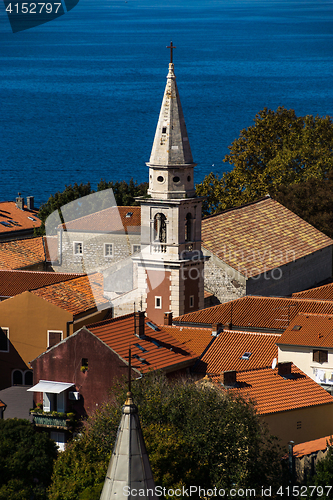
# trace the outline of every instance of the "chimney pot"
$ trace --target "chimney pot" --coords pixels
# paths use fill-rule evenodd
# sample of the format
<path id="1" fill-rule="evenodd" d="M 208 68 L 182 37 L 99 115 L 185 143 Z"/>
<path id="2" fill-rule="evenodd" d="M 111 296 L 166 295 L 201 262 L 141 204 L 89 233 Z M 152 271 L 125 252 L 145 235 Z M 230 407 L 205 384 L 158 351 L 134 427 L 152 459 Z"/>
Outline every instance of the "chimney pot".
<path id="1" fill-rule="evenodd" d="M 164 325 L 171 326 L 172 324 L 172 312 L 165 312 L 164 315 Z"/>
<path id="2" fill-rule="evenodd" d="M 222 384 L 227 387 L 230 386 L 235 386 L 237 382 L 237 373 L 234 369 L 233 371 L 226 371 L 221 373 L 221 378 L 220 376 L 221 382 Z"/>
<path id="3" fill-rule="evenodd" d="M 145 312 L 143 311 L 136 311 L 138 312 L 134 312 L 134 332 L 137 337 L 142 338 L 145 336 Z"/>
<path id="4" fill-rule="evenodd" d="M 16 204 L 17 208 L 20 208 L 18 209 L 24 210 L 24 199 L 25 198 L 21 197 L 21 193 L 18 193 L 18 196 L 16 198 Z"/>
<path id="5" fill-rule="evenodd" d="M 279 363 L 278 364 L 278 374 L 281 376 L 286 376 L 291 374 L 291 367 L 292 363 L 290 362 L 281 362 Z"/>

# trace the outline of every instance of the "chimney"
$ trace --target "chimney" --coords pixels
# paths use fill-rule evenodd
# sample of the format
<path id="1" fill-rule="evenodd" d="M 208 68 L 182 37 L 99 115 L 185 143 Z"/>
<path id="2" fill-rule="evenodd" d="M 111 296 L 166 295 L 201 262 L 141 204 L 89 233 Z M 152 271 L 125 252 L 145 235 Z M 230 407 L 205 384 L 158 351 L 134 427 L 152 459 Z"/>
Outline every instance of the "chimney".
<path id="1" fill-rule="evenodd" d="M 164 315 L 164 325 L 171 326 L 172 324 L 172 312 L 165 312 Z"/>
<path id="2" fill-rule="evenodd" d="M 278 364 L 278 375 L 283 376 L 287 376 L 291 374 L 291 367 L 292 363 L 290 362 L 281 362 L 279 363 Z"/>
<path id="3" fill-rule="evenodd" d="M 227 387 L 231 387 L 236 385 L 237 383 L 237 373 L 234 369 L 233 371 L 226 371 L 221 373 L 221 375 L 220 379 L 222 384 Z"/>
<path id="4" fill-rule="evenodd" d="M 212 325 L 212 336 L 213 336 L 217 337 L 220 332 L 222 328 L 222 324 L 220 323 L 215 323 L 213 324 Z"/>
<path id="5" fill-rule="evenodd" d="M 136 311 L 138 312 L 134 312 L 134 332 L 137 337 L 142 338 L 145 336 L 145 312 L 143 311 Z"/>
<path id="6" fill-rule="evenodd" d="M 18 197 L 16 197 L 16 204 L 17 208 L 20 208 L 18 209 L 24 210 L 24 199 L 25 198 L 21 197 L 21 193 L 18 193 Z"/>
<path id="7" fill-rule="evenodd" d="M 28 196 L 27 199 L 27 209 L 30 210 L 34 210 L 34 196 Z"/>

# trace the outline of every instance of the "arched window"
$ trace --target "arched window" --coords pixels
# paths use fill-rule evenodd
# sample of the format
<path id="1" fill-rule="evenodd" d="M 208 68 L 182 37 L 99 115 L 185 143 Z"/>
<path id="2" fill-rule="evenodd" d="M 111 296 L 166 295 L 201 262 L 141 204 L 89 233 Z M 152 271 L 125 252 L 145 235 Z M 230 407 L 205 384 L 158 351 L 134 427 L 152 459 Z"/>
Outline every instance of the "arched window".
<path id="1" fill-rule="evenodd" d="M 191 213 L 187 213 L 185 223 L 185 241 L 191 241 L 192 239 L 192 217 Z"/>
<path id="2" fill-rule="evenodd" d="M 14 370 L 13 375 L 13 385 L 23 385 L 23 375 L 21 371 L 22 370 Z"/>
<path id="3" fill-rule="evenodd" d="M 27 385 L 33 385 L 33 372 L 30 370 L 29 370 L 25 372 L 24 377 L 24 384 Z"/>
<path id="4" fill-rule="evenodd" d="M 166 216 L 162 213 L 157 213 L 154 218 L 154 233 L 155 241 L 157 241 L 161 243 L 166 243 L 167 241 L 167 233 Z M 163 245 L 161 247 L 161 251 L 166 251 L 166 247 L 167 246 Z"/>

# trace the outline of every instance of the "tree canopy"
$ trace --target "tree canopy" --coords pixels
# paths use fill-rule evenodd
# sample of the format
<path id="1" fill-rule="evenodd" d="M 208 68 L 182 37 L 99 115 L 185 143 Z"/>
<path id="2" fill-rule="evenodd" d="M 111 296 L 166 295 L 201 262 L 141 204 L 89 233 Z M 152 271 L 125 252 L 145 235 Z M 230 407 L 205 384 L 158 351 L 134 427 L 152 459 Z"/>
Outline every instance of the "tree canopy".
<path id="1" fill-rule="evenodd" d="M 254 125 L 242 130 L 239 138 L 235 140 L 229 148 L 230 152 L 225 157 L 223 161 L 228 163 L 233 167 L 231 171 L 223 174 L 221 178 L 216 174 L 212 173 L 205 177 L 204 181 L 196 186 L 197 194 L 208 198 L 204 205 L 204 214 L 216 213 L 222 210 L 253 201 L 270 193 L 281 185 L 292 185 L 313 178 L 325 179 L 333 165 L 333 123 L 330 116 L 322 117 L 308 115 L 304 117 L 297 117 L 294 110 L 280 107 L 275 111 L 265 108 L 255 116 Z"/>
<path id="2" fill-rule="evenodd" d="M 199 486 L 203 488 L 258 488 L 258 493 L 261 486 L 280 485 L 282 480 L 281 461 L 281 453 L 276 441 L 269 434 L 260 421 L 253 405 L 237 397 L 232 396 L 211 383 L 195 383 L 191 379 L 170 382 L 162 374 L 150 374 L 139 381 L 133 384 L 134 401 L 138 406 L 142 428 L 156 484 L 168 488 Z M 49 500 L 74 500 L 88 498 L 94 500 L 99 498 L 121 415 L 120 408 L 125 399 L 126 389 L 119 392 L 117 397 L 104 405 L 88 420 L 81 438 L 71 443 L 65 452 L 60 455 L 55 466 L 52 485 L 49 491 Z"/>
<path id="3" fill-rule="evenodd" d="M 46 433 L 37 433 L 34 429 L 32 424 L 28 420 L 18 419 L 0 420 L 0 500 L 42 500 L 47 499 L 46 490 L 50 483 L 53 466 L 53 463 L 57 455 L 57 449 L 54 441 L 49 438 Z"/>

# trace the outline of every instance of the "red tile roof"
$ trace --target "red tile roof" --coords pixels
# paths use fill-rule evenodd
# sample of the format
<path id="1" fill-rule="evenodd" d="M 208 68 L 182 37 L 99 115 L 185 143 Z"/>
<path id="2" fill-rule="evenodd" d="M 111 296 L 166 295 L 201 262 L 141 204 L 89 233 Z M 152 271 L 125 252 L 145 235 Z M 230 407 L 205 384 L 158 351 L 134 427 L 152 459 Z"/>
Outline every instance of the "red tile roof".
<path id="1" fill-rule="evenodd" d="M 330 445 L 331 436 L 327 436 L 322 438 L 298 444 L 293 447 L 293 455 L 296 457 L 301 458 L 306 455 L 309 455 L 313 453 L 317 453 L 319 451 L 325 451 Z"/>
<path id="2" fill-rule="evenodd" d="M 271 367 L 273 359 L 278 357 L 278 349 L 275 343 L 280 339 L 280 334 L 273 334 L 253 332 L 246 332 L 230 330 L 224 330 L 210 346 L 196 366 L 195 371 L 201 373 L 206 373 L 209 375 L 220 375 L 222 371 L 234 370 L 241 371 L 265 367 Z M 245 353 L 252 353 L 248 359 L 241 359 Z"/>
<path id="3" fill-rule="evenodd" d="M 0 408 L 6 408 L 7 405 L 1 400 L 0 401 Z"/>
<path id="4" fill-rule="evenodd" d="M 325 404 L 333 404 L 333 397 L 324 389 L 294 365 L 292 365 L 292 377 L 284 377 L 278 374 L 278 367 L 274 369 L 269 368 L 250 371 L 237 372 L 237 377 L 238 387 L 229 389 L 231 392 L 242 395 L 246 399 L 255 401 L 258 413 L 263 415 Z M 216 377 L 213 381 L 219 381 Z"/>
<path id="5" fill-rule="evenodd" d="M 232 209 L 202 220 L 202 241 L 203 247 L 216 255 L 222 260 L 245 276 L 250 277 L 283 265 L 310 254 L 333 244 L 332 240 L 293 213 L 273 199 L 267 197 L 256 202 Z"/>
<path id="6" fill-rule="evenodd" d="M 19 270 L 0 270 L 0 297 L 11 297 L 19 294 L 25 291 L 39 288 L 43 286 L 61 282 L 76 278 L 83 275 L 77 274 L 46 272 L 29 271 Z"/>
<path id="7" fill-rule="evenodd" d="M 42 236 L 37 238 L 33 238 L 17 240 L 5 242 L 0 242 L 0 269 L 23 269 L 35 265 L 45 263 L 45 254 Z"/>
<path id="8" fill-rule="evenodd" d="M 24 210 L 22 210 L 17 207 L 15 202 L 0 202 L 0 235 L 4 235 L 9 234 L 17 231 L 31 229 L 40 227 L 41 223 L 40 219 L 37 216 L 38 210 L 28 210 L 26 206 Z"/>
<path id="9" fill-rule="evenodd" d="M 216 337 L 212 337 L 212 329 L 204 328 L 198 328 L 170 326 L 165 326 L 160 326 L 161 330 L 171 335 L 180 342 L 185 349 L 190 349 L 194 353 L 199 356 L 200 356 L 207 347 Z"/>
<path id="10" fill-rule="evenodd" d="M 277 342 L 280 345 L 293 345 L 317 347 L 333 348 L 333 315 L 320 315 L 299 313 L 293 320 Z"/>
<path id="11" fill-rule="evenodd" d="M 140 233 L 141 219 L 141 206 L 128 206 L 130 207 L 123 206 L 115 207 L 111 207 L 66 223 L 61 226 L 68 231 L 82 231 L 105 232 L 113 232 Z"/>
<path id="12" fill-rule="evenodd" d="M 127 315 L 104 321 L 88 326 L 89 331 L 95 335 L 124 359 L 128 361 L 128 352 L 129 346 L 131 346 L 132 366 L 142 372 L 146 372 L 152 369 L 162 369 L 166 371 L 172 371 L 185 365 L 191 365 L 198 357 L 161 327 L 156 331 L 148 326 L 149 319 L 145 318 L 145 338 L 138 338 L 134 333 L 134 314 Z"/>
<path id="13" fill-rule="evenodd" d="M 333 301 L 333 283 L 330 283 L 325 285 L 307 290 L 300 292 L 295 293 L 292 295 L 293 297 L 304 298 L 311 298 L 323 300 L 329 300 Z"/>
<path id="14" fill-rule="evenodd" d="M 232 322 L 233 327 L 241 327 L 253 329 L 259 328 L 284 330 L 299 312 L 321 314 L 333 314 L 333 301 L 326 301 L 310 299 L 269 297 L 255 296 L 246 296 L 241 298 L 225 303 L 190 313 L 174 318 L 175 323 L 181 325 L 193 325 L 195 324 L 208 326 L 217 323 L 225 324 Z"/>
<path id="15" fill-rule="evenodd" d="M 109 305 L 109 301 L 103 297 L 103 275 L 99 273 L 95 273 L 87 276 L 83 276 L 66 281 L 54 284 L 30 291 L 32 293 L 65 310 L 76 315 L 88 311 L 92 309 L 95 310 L 97 306 L 106 307 Z"/>

